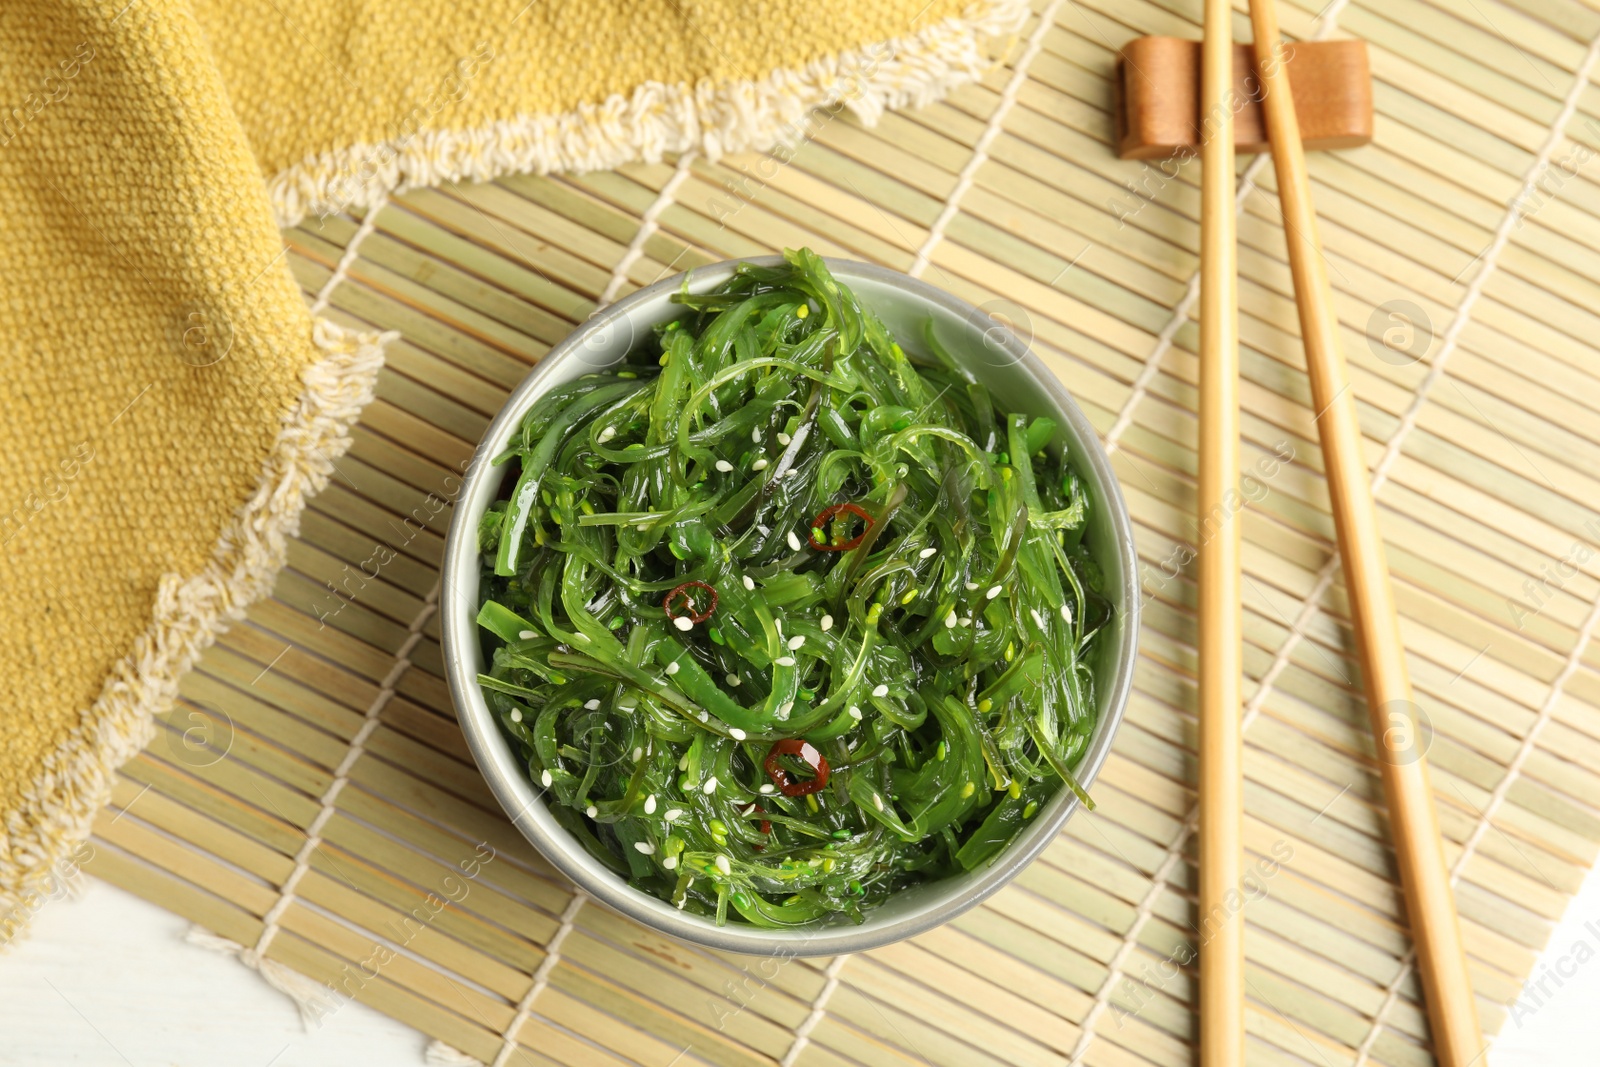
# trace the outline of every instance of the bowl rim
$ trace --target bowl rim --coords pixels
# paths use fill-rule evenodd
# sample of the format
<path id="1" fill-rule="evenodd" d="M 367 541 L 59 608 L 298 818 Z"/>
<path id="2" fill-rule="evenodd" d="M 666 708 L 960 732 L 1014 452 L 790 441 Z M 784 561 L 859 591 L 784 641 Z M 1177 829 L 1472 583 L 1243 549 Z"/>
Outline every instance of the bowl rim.
<path id="1" fill-rule="evenodd" d="M 489 709 L 476 680 L 478 580 L 477 526 L 497 484 L 497 469 L 488 465 L 567 360 L 593 355 L 584 348 L 606 328 L 689 284 L 697 292 L 726 280 L 740 262 L 772 267 L 785 262 L 779 254 L 724 260 L 661 279 L 594 313 L 554 347 L 514 390 L 484 432 L 460 484 L 448 529 L 440 579 L 441 642 L 448 686 L 469 750 L 495 797 L 514 824 L 547 861 L 584 893 L 655 931 L 698 946 L 729 952 L 790 957 L 853 953 L 890 944 L 948 922 L 998 891 L 1050 844 L 1081 803 L 1064 787 L 1034 822 L 982 871 L 950 878 L 958 891 L 942 896 L 930 887 L 928 904 L 876 924 L 871 911 L 861 925 L 826 923 L 794 928 L 767 929 L 736 922 L 717 927 L 712 919 L 684 912 L 632 886 L 599 863 L 552 816 Z M 1000 343 L 1064 417 L 1098 499 L 1108 506 L 1122 572 L 1114 616 L 1121 616 L 1114 646 L 1100 654 L 1111 656 L 1113 668 L 1102 716 L 1076 772 L 1085 791 L 1096 778 L 1119 729 L 1133 687 L 1141 605 L 1137 556 L 1127 506 L 1098 434 L 1054 373 L 1010 329 L 1001 331 Z M 848 259 L 822 257 L 831 272 L 842 280 L 863 279 L 887 285 L 968 322 L 984 313 L 974 305 L 928 283 L 889 268 Z M 635 339 L 629 343 L 594 369 L 612 365 Z"/>

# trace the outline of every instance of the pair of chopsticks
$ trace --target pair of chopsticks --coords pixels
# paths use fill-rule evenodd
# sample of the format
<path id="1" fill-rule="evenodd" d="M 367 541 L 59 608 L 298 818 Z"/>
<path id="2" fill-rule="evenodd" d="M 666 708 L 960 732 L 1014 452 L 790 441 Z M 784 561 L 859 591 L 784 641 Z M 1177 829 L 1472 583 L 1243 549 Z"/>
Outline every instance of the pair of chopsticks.
<path id="1" fill-rule="evenodd" d="M 1257 63 L 1308 370 L 1352 618 L 1402 884 L 1437 1060 L 1443 1067 L 1469 1067 L 1483 1050 L 1425 757 L 1415 749 L 1412 693 L 1354 402 L 1337 331 L 1300 134 L 1273 0 L 1249 0 Z M 1205 0 L 1202 64 L 1202 245 L 1201 249 L 1199 511 L 1202 530 L 1211 519 L 1216 530 L 1199 551 L 1200 697 L 1200 924 L 1207 936 L 1200 950 L 1201 1064 L 1205 1067 L 1240 1067 L 1244 1061 L 1244 919 L 1235 906 L 1242 891 L 1241 621 L 1237 281 L 1234 175 L 1232 14 L 1230 0 Z"/>

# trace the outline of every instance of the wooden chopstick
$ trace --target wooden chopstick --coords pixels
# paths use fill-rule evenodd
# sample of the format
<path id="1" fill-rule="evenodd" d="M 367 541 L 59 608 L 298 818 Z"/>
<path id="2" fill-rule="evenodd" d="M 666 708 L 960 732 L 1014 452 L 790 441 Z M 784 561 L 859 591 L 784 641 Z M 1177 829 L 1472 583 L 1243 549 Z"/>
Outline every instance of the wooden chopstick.
<path id="1" fill-rule="evenodd" d="M 1356 411 L 1337 330 L 1300 135 L 1273 0 L 1250 0 L 1250 12 L 1264 107 L 1313 398 L 1355 635 L 1361 656 L 1366 693 L 1402 884 L 1436 1055 L 1442 1067 L 1466 1067 L 1482 1055 L 1483 1046 L 1425 758 L 1418 746 L 1417 720 Z"/>
<path id="2" fill-rule="evenodd" d="M 1243 971 L 1243 916 L 1238 906 L 1242 873 L 1242 773 L 1240 707 L 1242 632 L 1240 573 L 1240 497 L 1237 285 L 1232 14 L 1230 0 L 1206 0 L 1201 83 L 1202 155 L 1198 540 L 1199 544 L 1199 810 L 1200 1056 L 1202 1067 L 1237 1067 L 1244 1062 Z"/>

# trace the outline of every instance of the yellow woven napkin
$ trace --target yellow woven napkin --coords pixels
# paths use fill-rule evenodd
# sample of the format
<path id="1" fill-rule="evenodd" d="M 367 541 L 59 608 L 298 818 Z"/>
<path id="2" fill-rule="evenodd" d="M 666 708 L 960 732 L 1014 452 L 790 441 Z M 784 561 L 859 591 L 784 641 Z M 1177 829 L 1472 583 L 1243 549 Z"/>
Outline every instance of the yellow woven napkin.
<path id="1" fill-rule="evenodd" d="M 883 107 L 928 101 L 983 70 L 985 36 L 1015 30 L 1027 7 L 1016 0 L 961 5 L 957 0 L 766 0 L 553 0 L 375 5 L 354 0 L 11 0 L 0 23 L 0 495 L 0 672 L 8 691 L 0 723 L 0 942 L 21 930 L 108 794 L 115 768 L 140 749 L 194 658 L 252 601 L 268 594 L 307 496 L 321 489 L 378 374 L 382 339 L 314 321 L 288 271 L 277 226 L 372 204 L 395 189 L 516 172 L 605 167 L 694 147 L 713 155 L 803 135 L 807 109 L 842 103 L 869 120 Z"/>

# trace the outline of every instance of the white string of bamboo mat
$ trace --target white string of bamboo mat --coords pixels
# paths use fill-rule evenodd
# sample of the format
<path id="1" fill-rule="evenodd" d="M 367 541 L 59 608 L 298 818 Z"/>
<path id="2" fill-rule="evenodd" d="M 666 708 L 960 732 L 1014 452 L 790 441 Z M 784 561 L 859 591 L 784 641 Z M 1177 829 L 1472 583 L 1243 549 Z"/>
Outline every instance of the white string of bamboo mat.
<path id="1" fill-rule="evenodd" d="M 796 1029 L 792 1043 L 780 1061 L 779 1067 L 793 1067 L 810 1040 L 810 1035 L 825 1017 L 827 1006 L 839 984 L 839 974 L 850 955 L 840 955 L 831 960 L 823 973 L 825 980 L 806 1017 Z"/>
<path id="2" fill-rule="evenodd" d="M 1443 371 L 1443 358 L 1455 348 L 1470 311 L 1496 267 L 1499 254 L 1521 221 L 1537 182 L 1543 177 L 1590 82 L 1590 75 L 1600 57 L 1600 34 L 1592 40 L 1542 148 L 1513 198 L 1477 273 L 1444 337 L 1440 358 L 1431 366 L 1423 385 L 1428 386 Z M 1600 598 L 1596 600 L 1580 628 L 1573 648 L 1499 783 L 1495 787 L 1450 871 L 1451 884 L 1456 885 L 1537 745 L 1537 739 L 1551 720 L 1569 679 L 1577 672 L 1600 616 Z M 1357 1048 L 1354 1067 L 1364 1066 L 1398 997 L 1400 988 L 1415 966 L 1415 946 L 1410 947 L 1388 987 L 1368 1031 Z M 1379 477 L 1385 477 L 1396 456 L 1387 450 L 1379 463 L 1374 479 L 1375 491 Z M 1410 409 L 1402 426 L 1408 430 L 1416 417 Z"/>
<path id="3" fill-rule="evenodd" d="M 311 315 L 315 317 L 327 309 L 335 289 L 346 280 L 349 271 L 359 258 L 360 246 L 376 227 L 377 218 L 389 202 L 389 192 L 381 192 L 368 209 L 362 221 L 347 244 L 334 270 L 317 294 L 310 308 Z"/>
<path id="4" fill-rule="evenodd" d="M 1183 296 L 1157 338 L 1156 343 L 1133 382 L 1129 396 L 1122 406 L 1114 423 L 1103 438 L 1103 446 L 1109 456 L 1120 447 L 1120 437 L 1132 423 L 1136 407 L 1148 393 L 1149 387 L 1160 372 L 1164 357 L 1173 345 L 1177 333 L 1189 322 L 1200 293 L 1200 274 L 1197 269 L 1191 276 Z M 1245 200 L 1255 187 L 1254 179 L 1270 157 L 1263 154 L 1253 159 L 1239 179 L 1235 202 L 1236 211 L 1242 207 Z"/>
<path id="5" fill-rule="evenodd" d="M 697 152 L 690 148 L 679 156 L 673 173 L 641 217 L 640 227 L 615 267 L 609 280 L 599 299 L 596 310 L 603 308 L 614 301 L 618 292 L 628 279 L 628 272 L 643 255 L 647 243 L 659 230 L 659 218 L 674 202 L 677 191 L 690 175 Z"/>
<path id="6" fill-rule="evenodd" d="M 533 1012 L 533 1005 L 540 993 L 548 986 L 550 977 L 560 961 L 560 953 L 565 941 L 574 929 L 576 917 L 588 899 L 587 895 L 580 890 L 576 891 L 561 915 L 558 929 L 545 947 L 546 954 L 534 974 L 528 991 L 517 1005 L 512 1019 L 502 1034 L 502 1046 L 490 1067 L 504 1067 L 519 1048 L 516 1036 Z"/>
<path id="7" fill-rule="evenodd" d="M 988 160 L 988 148 L 1003 130 L 1004 121 L 1014 105 L 1027 79 L 1028 68 L 1043 48 L 1045 38 L 1056 26 L 1056 16 L 1067 0 L 1051 0 L 1050 4 L 1038 15 L 1038 22 L 1015 63 L 1011 77 L 1007 81 L 967 163 L 958 174 L 956 184 L 930 228 L 907 273 L 913 277 L 919 277 L 929 264 L 934 249 L 943 238 L 948 225 L 959 212 L 961 200 L 973 184 L 977 173 Z"/>
<path id="8" fill-rule="evenodd" d="M 561 952 L 564 944 L 575 928 L 578 915 L 590 898 L 583 890 L 572 886 L 573 895 L 559 918 L 558 928 L 544 947 L 545 956 L 533 973 L 529 989 L 514 1007 L 512 1019 L 500 1033 L 501 1047 L 489 1067 L 505 1067 L 520 1048 L 516 1035 L 534 1013 L 535 1001 L 549 984 L 550 978 L 561 961 Z M 436 1067 L 462 1067 L 483 1062 L 440 1040 L 433 1040 L 425 1049 L 425 1062 Z"/>
<path id="9" fill-rule="evenodd" d="M 1037 23 L 1018 58 L 994 108 L 974 146 L 973 153 L 958 175 L 956 184 L 930 229 L 907 272 L 912 277 L 919 277 L 931 262 L 932 251 L 942 239 L 948 225 L 958 212 L 961 199 L 973 183 L 977 172 L 988 159 L 988 148 L 1002 131 L 1005 119 L 1014 105 L 1026 80 L 1029 66 L 1042 50 L 1045 38 L 1056 25 L 1056 16 L 1067 0 L 1053 0 L 1039 15 Z M 839 983 L 839 976 L 850 955 L 846 954 L 833 958 L 825 972 L 826 980 L 807 1016 L 795 1033 L 794 1038 L 779 1067 L 792 1067 L 810 1040 L 810 1034 L 825 1016 L 828 1003 Z"/>

